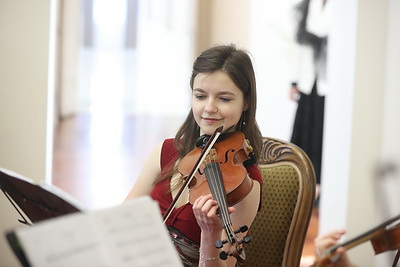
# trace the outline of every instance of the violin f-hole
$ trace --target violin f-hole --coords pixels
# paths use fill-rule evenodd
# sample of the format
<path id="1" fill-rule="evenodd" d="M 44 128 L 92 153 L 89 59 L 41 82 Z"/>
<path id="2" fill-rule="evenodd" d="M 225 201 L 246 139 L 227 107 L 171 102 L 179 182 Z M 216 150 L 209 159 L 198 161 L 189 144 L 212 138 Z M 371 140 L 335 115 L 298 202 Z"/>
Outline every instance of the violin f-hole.
<path id="1" fill-rule="evenodd" d="M 229 153 L 235 153 L 235 149 L 228 149 L 225 153 L 225 159 L 223 160 L 226 160 L 222 162 L 221 160 L 220 164 L 222 164 L 227 163 L 229 159 Z"/>

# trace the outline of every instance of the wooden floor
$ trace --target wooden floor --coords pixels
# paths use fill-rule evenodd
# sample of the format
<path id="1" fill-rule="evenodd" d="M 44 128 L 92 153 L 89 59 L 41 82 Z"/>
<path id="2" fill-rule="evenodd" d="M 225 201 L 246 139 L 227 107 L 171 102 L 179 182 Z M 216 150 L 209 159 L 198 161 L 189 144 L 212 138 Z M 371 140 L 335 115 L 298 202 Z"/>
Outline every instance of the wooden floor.
<path id="1" fill-rule="evenodd" d="M 63 120 L 57 127 L 54 146 L 53 184 L 62 189 L 90 209 L 101 208 L 121 203 L 134 183 L 146 156 L 157 143 L 168 137 L 172 137 L 176 131 L 179 123 L 182 119 L 177 118 L 130 116 L 109 117 L 89 115 L 82 115 Z M 313 262 L 314 248 L 313 240 L 318 232 L 318 213 L 316 209 L 312 217 L 303 253 L 302 266 L 308 266 Z"/>
<path id="2" fill-rule="evenodd" d="M 309 228 L 307 234 L 304 247 L 303 250 L 303 255 L 301 265 L 300 267 L 304 267 L 309 266 L 314 262 L 315 256 L 315 252 L 314 239 L 317 237 L 318 233 L 318 209 L 316 206 L 313 211 L 311 219 Z"/>
<path id="3" fill-rule="evenodd" d="M 160 141 L 173 135 L 177 128 L 177 123 L 182 119 L 159 117 L 120 116 L 112 117 L 82 115 L 63 120 L 58 126 L 55 135 L 53 162 L 53 184 L 59 187 L 74 197 L 88 208 L 101 208 L 114 205 L 122 202 L 137 177 L 147 155 Z"/>

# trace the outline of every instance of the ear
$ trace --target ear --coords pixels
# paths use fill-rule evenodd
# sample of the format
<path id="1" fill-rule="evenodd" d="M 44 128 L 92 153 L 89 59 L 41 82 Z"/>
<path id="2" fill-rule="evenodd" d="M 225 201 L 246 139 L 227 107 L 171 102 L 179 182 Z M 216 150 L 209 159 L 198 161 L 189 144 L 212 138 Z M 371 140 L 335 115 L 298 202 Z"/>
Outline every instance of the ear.
<path id="1" fill-rule="evenodd" d="M 243 111 L 247 111 L 248 107 L 248 105 L 247 100 L 244 100 L 244 102 Z"/>

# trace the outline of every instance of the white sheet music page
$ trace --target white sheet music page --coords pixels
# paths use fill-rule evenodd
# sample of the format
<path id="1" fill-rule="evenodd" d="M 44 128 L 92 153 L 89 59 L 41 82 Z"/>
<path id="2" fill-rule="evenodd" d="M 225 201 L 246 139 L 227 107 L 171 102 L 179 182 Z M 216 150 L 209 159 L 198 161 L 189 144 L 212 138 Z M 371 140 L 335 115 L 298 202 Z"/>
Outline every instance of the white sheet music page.
<path id="1" fill-rule="evenodd" d="M 23 246 L 29 260 L 33 266 L 47 267 L 60 266 L 132 266 L 147 267 L 160 266 L 171 267 L 182 266 L 178 255 L 162 222 L 162 218 L 157 203 L 148 197 L 143 197 L 117 206 L 101 210 L 73 214 L 64 216 L 38 223 L 31 227 L 18 229 L 16 233 Z"/>

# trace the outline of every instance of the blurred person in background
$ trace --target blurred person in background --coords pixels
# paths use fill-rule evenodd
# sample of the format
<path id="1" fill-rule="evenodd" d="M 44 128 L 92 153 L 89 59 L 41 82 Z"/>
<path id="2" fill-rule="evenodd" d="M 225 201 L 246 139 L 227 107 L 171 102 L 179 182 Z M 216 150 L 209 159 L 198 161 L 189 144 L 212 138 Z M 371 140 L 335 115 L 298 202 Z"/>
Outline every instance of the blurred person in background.
<path id="1" fill-rule="evenodd" d="M 296 30 L 294 54 L 291 82 L 289 97 L 298 104 L 293 127 L 291 142 L 302 148 L 310 158 L 314 166 L 316 174 L 317 190 L 317 204 L 321 179 L 322 142 L 323 136 L 325 94 L 327 90 L 326 64 L 327 56 L 327 45 L 331 8 L 331 1 L 327 0 L 304 0 L 295 6 L 296 16 Z"/>

